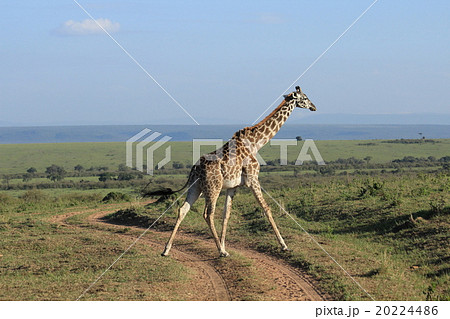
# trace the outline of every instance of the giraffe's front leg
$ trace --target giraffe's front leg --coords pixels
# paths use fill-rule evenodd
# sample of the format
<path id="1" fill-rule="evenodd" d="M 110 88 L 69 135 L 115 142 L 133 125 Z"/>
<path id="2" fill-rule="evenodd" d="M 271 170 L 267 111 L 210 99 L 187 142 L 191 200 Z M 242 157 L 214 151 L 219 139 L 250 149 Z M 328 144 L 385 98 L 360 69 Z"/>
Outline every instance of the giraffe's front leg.
<path id="1" fill-rule="evenodd" d="M 247 160 L 247 164 L 244 169 L 245 176 L 244 174 L 245 185 L 251 188 L 252 191 L 258 202 L 264 211 L 265 214 L 274 231 L 278 241 L 283 251 L 289 250 L 283 239 L 281 235 L 273 218 L 270 208 L 264 199 L 262 194 L 261 189 L 258 178 L 259 170 L 260 166 L 255 156 L 250 156 Z"/>
<path id="2" fill-rule="evenodd" d="M 205 219 L 210 228 L 212 234 L 218 250 L 219 252 L 219 256 L 221 257 L 225 257 L 229 256 L 229 253 L 225 251 L 220 242 L 214 223 L 214 212 L 215 208 L 211 206 L 207 205 L 205 215 Z"/>
<path id="3" fill-rule="evenodd" d="M 204 215 L 205 220 L 207 223 L 210 229 L 219 252 L 220 257 L 225 257 L 229 255 L 222 246 L 215 227 L 214 222 L 214 216 L 217 198 L 218 194 L 213 196 L 213 197 L 208 198 L 208 195 L 205 194 L 206 205 Z"/>
<path id="4" fill-rule="evenodd" d="M 253 179 L 251 186 L 250 186 L 257 200 L 263 209 L 266 216 L 273 229 L 279 243 L 283 251 L 287 251 L 288 249 L 287 245 L 285 244 L 284 240 L 281 235 L 273 218 L 270 207 L 269 207 L 264 198 L 261 191 L 261 188 L 257 179 Z"/>

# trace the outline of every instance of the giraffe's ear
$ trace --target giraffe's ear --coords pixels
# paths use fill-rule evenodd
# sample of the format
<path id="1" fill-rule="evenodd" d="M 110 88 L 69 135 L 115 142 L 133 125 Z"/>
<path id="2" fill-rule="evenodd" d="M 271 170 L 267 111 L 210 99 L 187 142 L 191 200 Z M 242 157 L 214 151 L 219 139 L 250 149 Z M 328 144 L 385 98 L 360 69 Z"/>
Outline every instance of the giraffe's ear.
<path id="1" fill-rule="evenodd" d="M 283 96 L 285 100 L 285 101 L 289 101 L 293 98 L 292 97 L 289 93 L 289 95 L 283 95 Z"/>

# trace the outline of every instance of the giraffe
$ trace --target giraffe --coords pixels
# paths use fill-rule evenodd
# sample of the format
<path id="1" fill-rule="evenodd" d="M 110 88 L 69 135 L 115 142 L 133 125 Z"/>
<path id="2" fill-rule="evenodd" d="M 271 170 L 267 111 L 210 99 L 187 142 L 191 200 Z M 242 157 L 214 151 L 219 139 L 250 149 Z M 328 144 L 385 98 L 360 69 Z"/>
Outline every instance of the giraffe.
<path id="1" fill-rule="evenodd" d="M 298 85 L 296 91 L 284 96 L 284 101 L 265 118 L 254 126 L 244 128 L 236 132 L 231 139 L 216 151 L 202 156 L 192 168 L 187 182 L 180 190 L 174 191 L 169 190 L 169 193 L 175 193 L 189 186 L 184 204 L 178 209 L 178 216 L 174 228 L 161 256 L 167 256 L 172 246 L 174 238 L 181 223 L 196 200 L 203 193 L 205 200 L 205 207 L 203 216 L 211 231 L 220 256 L 225 257 L 230 255 L 225 248 L 225 240 L 228 222 L 230 217 L 232 201 L 238 187 L 244 185 L 251 189 L 256 199 L 262 208 L 274 232 L 282 250 L 288 250 L 273 218 L 270 208 L 264 199 L 258 179 L 260 166 L 256 157 L 257 151 L 269 141 L 276 134 L 292 112 L 295 107 L 306 108 L 315 111 L 316 107 L 302 91 Z M 214 223 L 214 217 L 216 206 L 216 202 L 222 189 L 226 190 L 225 206 L 224 204 L 222 231 L 219 239 Z"/>

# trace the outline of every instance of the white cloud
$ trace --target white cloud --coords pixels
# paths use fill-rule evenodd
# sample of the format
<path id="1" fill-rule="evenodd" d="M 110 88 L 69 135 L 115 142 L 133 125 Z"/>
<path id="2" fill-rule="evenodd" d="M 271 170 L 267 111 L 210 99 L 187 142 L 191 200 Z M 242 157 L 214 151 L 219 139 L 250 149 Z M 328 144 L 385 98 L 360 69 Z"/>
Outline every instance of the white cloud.
<path id="1" fill-rule="evenodd" d="M 110 19 L 100 18 L 95 20 L 89 19 L 84 20 L 80 22 L 69 20 L 63 23 L 59 28 L 55 30 L 57 34 L 62 35 L 85 35 L 100 34 L 104 32 L 102 28 L 108 32 L 113 33 L 119 31 L 120 27 L 120 24 L 116 22 L 112 22 Z"/>

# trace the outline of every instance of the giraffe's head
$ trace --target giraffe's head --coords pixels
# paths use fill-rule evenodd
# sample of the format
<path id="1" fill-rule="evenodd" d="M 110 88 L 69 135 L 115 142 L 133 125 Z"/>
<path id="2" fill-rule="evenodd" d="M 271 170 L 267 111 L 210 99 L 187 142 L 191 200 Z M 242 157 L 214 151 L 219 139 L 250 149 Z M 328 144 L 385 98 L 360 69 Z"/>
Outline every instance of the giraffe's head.
<path id="1" fill-rule="evenodd" d="M 316 107 L 302 91 L 300 87 L 296 85 L 296 91 L 284 96 L 286 102 L 290 104 L 294 104 L 296 106 L 294 107 L 305 108 L 309 109 L 312 111 L 316 111 Z"/>

